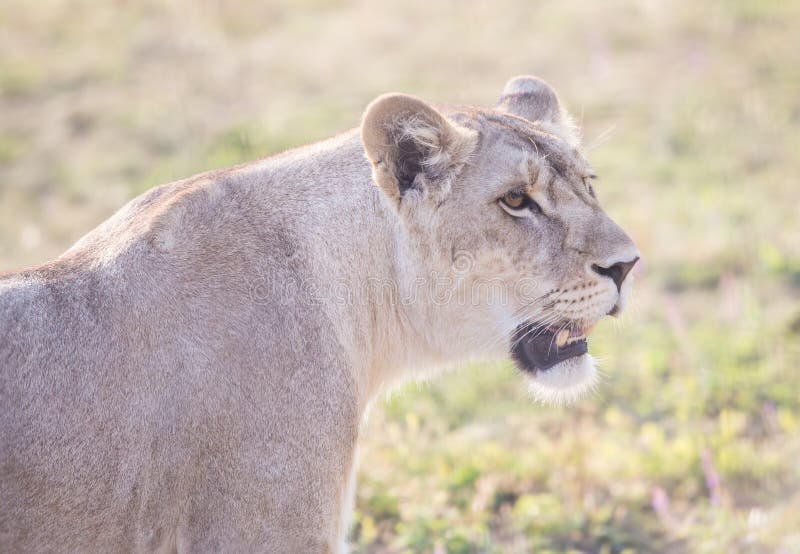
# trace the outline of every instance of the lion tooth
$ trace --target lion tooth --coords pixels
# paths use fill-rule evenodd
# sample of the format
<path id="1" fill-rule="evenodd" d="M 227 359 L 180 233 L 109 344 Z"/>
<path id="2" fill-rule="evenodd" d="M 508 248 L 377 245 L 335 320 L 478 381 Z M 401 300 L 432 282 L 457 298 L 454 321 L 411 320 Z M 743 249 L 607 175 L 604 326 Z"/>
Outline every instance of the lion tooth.
<path id="1" fill-rule="evenodd" d="M 569 330 L 564 329 L 566 330 L 563 330 L 558 334 L 556 339 L 556 343 L 558 347 L 562 347 L 566 345 L 567 341 L 569 338 Z"/>

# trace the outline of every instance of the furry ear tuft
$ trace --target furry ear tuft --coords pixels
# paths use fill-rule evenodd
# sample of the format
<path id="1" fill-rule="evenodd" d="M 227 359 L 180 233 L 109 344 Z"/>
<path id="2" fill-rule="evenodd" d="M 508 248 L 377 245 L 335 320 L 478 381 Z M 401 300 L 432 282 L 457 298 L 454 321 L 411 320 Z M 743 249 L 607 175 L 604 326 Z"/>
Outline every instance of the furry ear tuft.
<path id="1" fill-rule="evenodd" d="M 572 119 L 560 103 L 558 96 L 552 87 L 543 80 L 533 76 L 524 75 L 510 79 L 506 85 L 496 107 L 497 109 L 535 123 L 545 130 L 562 138 L 571 145 L 577 147 L 580 143 L 580 136 Z"/>
<path id="2" fill-rule="evenodd" d="M 368 106 L 363 117 L 361 128 L 362 141 L 368 158 L 373 165 L 373 179 L 389 197 L 399 202 L 408 191 L 416 189 L 430 194 L 435 189 L 440 192 L 448 190 L 451 178 L 464 163 L 475 146 L 474 133 L 451 123 L 438 111 L 417 97 L 401 94 L 388 94 L 378 98 Z"/>

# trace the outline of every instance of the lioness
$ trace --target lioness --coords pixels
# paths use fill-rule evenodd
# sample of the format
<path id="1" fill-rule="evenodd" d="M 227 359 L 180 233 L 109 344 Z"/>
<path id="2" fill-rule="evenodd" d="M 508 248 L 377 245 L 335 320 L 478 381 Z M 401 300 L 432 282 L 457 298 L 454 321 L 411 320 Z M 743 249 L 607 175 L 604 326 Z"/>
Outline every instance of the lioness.
<path id="1" fill-rule="evenodd" d="M 412 96 L 389 93 L 367 107 L 359 130 L 264 160 L 160 186 L 134 199 L 55 261 L 0 277 L 0 551 L 264 551 L 278 554 L 344 551 L 360 417 L 378 392 L 412 372 L 468 359 L 512 356 L 539 395 L 555 398 L 581 392 L 595 381 L 594 363 L 587 353 L 586 335 L 598 319 L 621 310 L 631 285 L 627 275 L 639 256 L 633 242 L 601 209 L 591 184 L 593 175 L 554 91 L 537 77 L 512 78 L 494 109 L 435 108 Z"/>

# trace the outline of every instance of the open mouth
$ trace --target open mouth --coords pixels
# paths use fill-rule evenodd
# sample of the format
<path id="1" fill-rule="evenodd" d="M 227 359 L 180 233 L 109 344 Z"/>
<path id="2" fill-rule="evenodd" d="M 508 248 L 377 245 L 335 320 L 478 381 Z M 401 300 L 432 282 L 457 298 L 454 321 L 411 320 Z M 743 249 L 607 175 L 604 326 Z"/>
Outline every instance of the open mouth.
<path id="1" fill-rule="evenodd" d="M 535 322 L 528 322 L 519 326 L 514 333 L 512 340 L 512 356 L 521 369 L 532 372 L 545 371 L 568 359 L 577 357 L 586 354 L 588 350 L 586 338 L 591 329 L 576 322 L 561 323 L 545 327 Z"/>

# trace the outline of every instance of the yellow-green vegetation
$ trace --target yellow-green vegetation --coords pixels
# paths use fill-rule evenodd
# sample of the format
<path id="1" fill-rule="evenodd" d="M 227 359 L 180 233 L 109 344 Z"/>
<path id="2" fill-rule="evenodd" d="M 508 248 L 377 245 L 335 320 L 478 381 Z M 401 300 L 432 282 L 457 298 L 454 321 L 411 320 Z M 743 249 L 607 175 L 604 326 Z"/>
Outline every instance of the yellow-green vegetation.
<path id="1" fill-rule="evenodd" d="M 603 322 L 590 340 L 590 348 L 602 361 L 605 379 L 597 393 L 571 407 L 542 407 L 529 400 L 522 377 L 507 364 L 477 365 L 447 374 L 430 383 L 409 385 L 373 408 L 364 426 L 358 494 L 352 539 L 356 552 L 800 552 L 800 62 L 800 2 L 772 0 L 602 2 L 505 0 L 491 2 L 400 0 L 340 4 L 331 0 L 263 2 L 204 0 L 117 2 L 41 0 L 0 3 L 0 268 L 7 269 L 51 259 L 131 197 L 151 186 L 203 170 L 260 157 L 355 126 L 363 107 L 377 94 L 398 89 L 434 101 L 491 105 L 509 76 L 531 72 L 549 79 L 582 125 L 589 153 L 600 177 L 595 187 L 606 208 L 636 239 L 644 255 L 634 306 L 621 323 Z"/>

